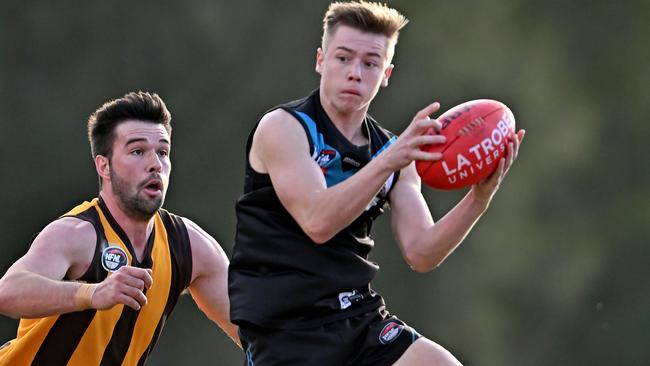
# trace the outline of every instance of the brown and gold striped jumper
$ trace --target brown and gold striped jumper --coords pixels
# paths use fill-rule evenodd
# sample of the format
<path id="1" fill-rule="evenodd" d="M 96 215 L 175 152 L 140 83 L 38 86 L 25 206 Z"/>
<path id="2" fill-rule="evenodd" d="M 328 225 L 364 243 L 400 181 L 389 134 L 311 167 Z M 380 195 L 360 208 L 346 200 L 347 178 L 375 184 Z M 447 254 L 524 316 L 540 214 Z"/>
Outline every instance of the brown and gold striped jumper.
<path id="1" fill-rule="evenodd" d="M 150 236 L 141 263 L 137 260 L 134 249 L 127 236 L 111 215 L 101 198 L 97 198 L 77 206 L 61 217 L 74 217 L 90 222 L 98 233 L 94 256 L 86 273 L 78 280 L 93 283 L 101 282 L 111 273 L 102 266 L 102 257 L 107 247 L 119 247 L 128 257 L 126 263 L 132 266 L 152 269 L 153 286 L 146 290 L 147 304 L 137 311 L 123 305 L 118 305 L 108 310 L 100 311 L 93 309 L 34 319 L 20 319 L 17 337 L 0 348 L 0 366 L 46 365 L 50 366 L 63 365 L 77 366 L 100 365 L 143 365 L 159 337 L 166 320 L 173 309 L 182 291 L 190 285 L 192 269 L 191 251 L 187 229 L 181 217 L 161 209 L 154 215 L 154 228 Z"/>

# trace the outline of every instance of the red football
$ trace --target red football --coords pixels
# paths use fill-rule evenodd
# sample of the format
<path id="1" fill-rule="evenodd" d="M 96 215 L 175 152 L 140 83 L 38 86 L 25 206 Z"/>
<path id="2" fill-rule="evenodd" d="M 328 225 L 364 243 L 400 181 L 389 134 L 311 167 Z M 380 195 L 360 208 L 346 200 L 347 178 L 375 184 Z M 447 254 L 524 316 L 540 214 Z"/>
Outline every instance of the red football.
<path id="1" fill-rule="evenodd" d="M 445 144 L 429 145 L 423 145 L 420 149 L 430 152 L 442 152 L 443 158 L 438 161 L 416 161 L 416 167 L 419 175 L 426 184 L 434 188 L 450 190 L 465 187 L 479 182 L 487 177 L 495 170 L 501 157 L 505 156 L 507 142 L 515 138 L 515 119 L 509 108 L 499 101 L 483 99 L 466 102 L 450 109 L 436 119 L 443 125 L 440 134 L 446 136 L 447 140 Z M 430 128 L 426 133 L 431 134 L 438 133 Z"/>

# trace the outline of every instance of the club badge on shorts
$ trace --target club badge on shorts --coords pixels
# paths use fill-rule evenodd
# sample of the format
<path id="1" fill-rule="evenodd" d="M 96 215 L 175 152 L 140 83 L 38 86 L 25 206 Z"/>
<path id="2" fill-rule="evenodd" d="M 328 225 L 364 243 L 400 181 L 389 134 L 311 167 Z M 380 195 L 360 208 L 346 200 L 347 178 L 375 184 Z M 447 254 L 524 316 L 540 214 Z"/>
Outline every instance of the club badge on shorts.
<path id="1" fill-rule="evenodd" d="M 109 272 L 113 272 L 118 270 L 119 268 L 128 264 L 128 257 L 125 251 L 121 247 L 117 246 L 109 246 L 102 251 L 101 262 L 103 268 Z"/>
<path id="2" fill-rule="evenodd" d="M 404 326 L 395 322 L 390 322 L 384 326 L 379 335 L 379 341 L 383 344 L 387 344 L 395 340 L 400 334 L 404 330 Z"/>

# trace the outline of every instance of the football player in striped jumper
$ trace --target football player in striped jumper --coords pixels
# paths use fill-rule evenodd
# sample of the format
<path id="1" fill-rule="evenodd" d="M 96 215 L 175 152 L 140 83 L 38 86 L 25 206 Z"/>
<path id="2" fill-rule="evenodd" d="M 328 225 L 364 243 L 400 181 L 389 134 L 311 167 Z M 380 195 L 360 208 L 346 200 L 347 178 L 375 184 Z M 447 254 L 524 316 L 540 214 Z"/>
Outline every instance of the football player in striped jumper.
<path id="1" fill-rule="evenodd" d="M 100 190 L 98 197 L 78 205 L 48 225 L 36 236 L 26 254 L 15 262 L 0 280 L 0 313 L 21 319 L 16 338 L 5 343 L 0 349 L 0 365 L 22 366 L 27 365 L 143 365 L 159 337 L 167 319 L 181 294 L 187 289 L 201 310 L 238 343 L 237 329 L 229 320 L 229 303 L 227 293 L 227 275 L 228 259 L 216 240 L 189 219 L 171 213 L 162 208 L 171 173 L 171 115 L 162 99 L 156 93 L 134 92 L 106 103 L 89 117 L 88 133 L 96 170 L 99 176 Z"/>

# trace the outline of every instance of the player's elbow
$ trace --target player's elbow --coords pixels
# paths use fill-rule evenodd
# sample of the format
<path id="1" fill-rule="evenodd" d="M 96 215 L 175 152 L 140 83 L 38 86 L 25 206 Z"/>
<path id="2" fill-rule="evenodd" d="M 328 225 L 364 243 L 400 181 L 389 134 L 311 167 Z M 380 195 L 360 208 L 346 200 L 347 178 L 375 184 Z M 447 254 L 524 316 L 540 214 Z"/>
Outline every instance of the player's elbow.
<path id="1" fill-rule="evenodd" d="M 315 231 L 306 231 L 307 236 L 316 244 L 320 245 L 324 244 L 329 241 L 332 237 L 332 235 L 328 235 L 327 233 Z"/>
<path id="2" fill-rule="evenodd" d="M 303 226 L 303 230 L 308 237 L 316 244 L 323 244 L 330 240 L 335 234 L 325 225 L 321 223 L 316 222 L 314 223 L 308 223 Z"/>
<path id="3" fill-rule="evenodd" d="M 440 265 L 441 261 L 430 258 L 425 257 L 419 253 L 415 253 L 406 253 L 405 258 L 408 264 L 412 270 L 418 273 L 426 273 L 431 271 L 436 268 Z"/>
<path id="4" fill-rule="evenodd" d="M 438 266 L 432 266 L 428 264 L 422 263 L 413 262 L 409 263 L 410 267 L 414 272 L 421 273 L 421 274 L 429 272 L 437 267 Z"/>

